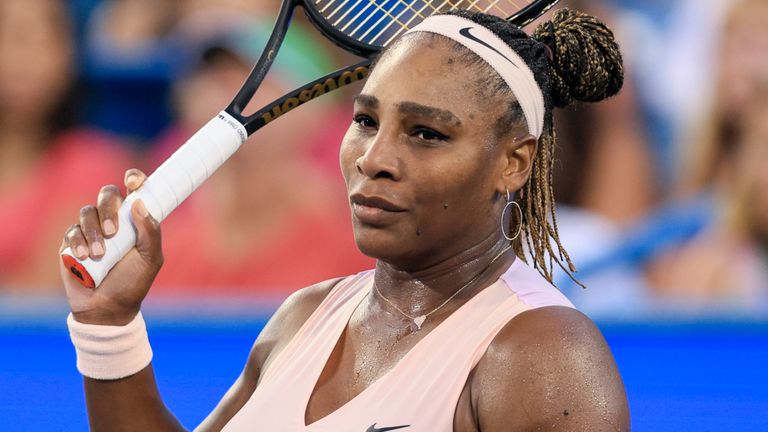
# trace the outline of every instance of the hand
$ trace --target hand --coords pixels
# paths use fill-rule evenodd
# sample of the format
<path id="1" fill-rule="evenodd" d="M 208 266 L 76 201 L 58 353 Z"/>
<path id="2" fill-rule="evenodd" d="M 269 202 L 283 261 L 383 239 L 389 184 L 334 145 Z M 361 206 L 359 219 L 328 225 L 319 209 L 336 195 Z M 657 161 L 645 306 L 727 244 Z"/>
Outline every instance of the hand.
<path id="1" fill-rule="evenodd" d="M 73 277 L 59 258 L 60 271 L 74 319 L 82 323 L 106 325 L 125 325 L 135 317 L 152 283 L 163 263 L 159 223 L 149 214 L 141 201 L 137 199 L 132 205 L 131 216 L 137 235 L 136 246 L 127 253 L 125 257 L 114 266 L 100 285 L 94 289 L 84 287 Z M 88 205 L 81 209 L 79 222 L 67 229 L 59 253 L 69 246 L 79 259 L 91 258 L 97 259 L 104 255 L 105 246 L 104 239 L 114 236 L 118 228 L 117 212 L 124 199 L 116 185 L 103 186 L 99 194 L 96 206 Z M 129 169 L 125 175 L 125 184 L 128 194 L 139 188 L 146 178 L 144 173 L 136 169 Z M 131 227 L 122 227 L 122 229 L 134 229 Z"/>

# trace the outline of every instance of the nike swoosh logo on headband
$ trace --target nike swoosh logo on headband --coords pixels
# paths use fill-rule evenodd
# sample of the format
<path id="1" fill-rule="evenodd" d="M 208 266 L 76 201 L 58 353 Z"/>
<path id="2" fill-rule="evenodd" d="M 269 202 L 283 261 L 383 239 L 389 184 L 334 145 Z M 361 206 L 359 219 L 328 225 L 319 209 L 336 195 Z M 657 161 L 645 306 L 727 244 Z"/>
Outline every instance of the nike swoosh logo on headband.
<path id="1" fill-rule="evenodd" d="M 376 428 L 376 423 L 375 423 L 369 427 L 366 431 L 367 432 L 383 432 L 410 427 L 410 425 L 403 425 L 399 426 L 389 427 Z"/>
<path id="2" fill-rule="evenodd" d="M 493 47 L 484 41 L 476 37 L 469 32 L 473 27 L 466 27 L 459 30 L 459 34 L 484 46 L 492 50 L 498 54 L 509 62 L 514 66 L 519 69 L 519 67 L 513 62 L 503 54 Z"/>

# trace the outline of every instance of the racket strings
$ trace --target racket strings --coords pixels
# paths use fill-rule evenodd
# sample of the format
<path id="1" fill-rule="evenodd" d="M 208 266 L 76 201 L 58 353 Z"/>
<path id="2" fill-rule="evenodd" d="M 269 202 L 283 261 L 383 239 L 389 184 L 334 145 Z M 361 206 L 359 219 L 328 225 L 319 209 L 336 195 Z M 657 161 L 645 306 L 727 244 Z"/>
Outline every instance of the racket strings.
<path id="1" fill-rule="evenodd" d="M 392 5 L 392 6 L 387 12 L 387 16 L 394 18 L 392 22 L 399 24 L 401 29 L 409 29 L 412 21 L 417 17 L 424 20 L 425 16 L 423 13 L 426 6 L 431 6 L 434 13 L 440 10 L 433 7 L 432 8 L 431 1 L 417 11 L 413 15 L 407 22 L 403 23 L 400 19 L 407 11 L 412 10 L 412 8 L 405 8 L 396 16 L 391 16 L 397 6 L 402 5 L 402 0 L 395 0 Z M 367 39 L 367 37 L 381 22 L 385 17 L 384 15 L 371 26 L 361 35 L 361 39 L 372 42 L 378 39 L 390 26 L 384 26 L 379 33 L 372 38 Z M 362 27 L 362 25 L 352 33 L 353 37 L 355 32 Z M 362 24 L 364 25 L 368 20 L 367 20 Z"/>
<path id="2" fill-rule="evenodd" d="M 453 3 L 448 0 L 444 0 L 441 4 L 436 7 L 432 6 L 432 0 L 426 2 L 426 5 L 422 7 L 422 11 L 427 5 L 433 8 L 433 12 L 445 11 L 449 9 L 457 8 L 459 3 L 463 0 L 459 0 L 458 3 Z M 413 23 L 416 16 L 412 16 L 405 24 L 406 25 L 387 39 L 383 45 L 385 46 L 387 45 L 404 31 L 410 29 L 411 24 L 415 25 L 419 22 Z M 376 41 L 384 33 L 383 29 L 372 41 Z M 446 5 L 450 5 L 450 8 L 444 9 Z"/>
<path id="3" fill-rule="evenodd" d="M 412 19 L 418 16 L 422 20 L 426 18 L 429 14 L 421 14 L 425 8 L 423 7 L 417 11 L 413 9 L 410 3 L 400 0 L 396 0 L 393 5 L 391 9 L 387 11 L 386 16 L 392 17 L 392 12 L 398 5 L 402 5 L 406 6 L 395 18 L 394 16 L 391 24 L 398 24 L 403 29 L 407 29 L 409 22 L 403 23 L 399 20 L 405 12 L 410 11 L 414 13 Z M 369 16 L 363 23 L 363 25 L 369 20 L 372 16 Z M 433 8 L 433 12 L 437 12 L 437 10 Z M 375 3 L 375 1 L 371 1 L 371 3 Z M 426 2 L 429 4 L 430 2 Z M 376 39 L 374 38 L 372 41 Z"/>
<path id="4" fill-rule="evenodd" d="M 331 24 L 339 30 L 349 36 L 361 41 L 366 42 L 365 37 L 385 19 L 389 19 L 389 25 L 397 24 L 402 28 L 406 28 L 405 24 L 399 21 L 399 15 L 394 17 L 393 12 L 396 8 L 404 3 L 403 0 L 394 0 L 392 6 L 389 10 L 382 8 L 389 0 L 385 0 L 380 6 L 375 0 L 368 0 L 368 4 L 351 19 L 346 24 L 342 24 L 343 19 L 360 4 L 364 0 L 358 0 L 350 6 L 350 1 L 346 0 L 339 2 L 336 8 L 331 13 L 326 13 L 336 2 L 336 0 L 330 0 L 324 6 L 320 7 L 324 0 L 317 0 L 316 5 L 326 20 L 330 21 L 339 11 L 346 8 L 346 13 Z M 374 12 L 369 14 L 350 32 L 346 31 L 372 4 L 380 14 Z M 373 25 L 369 25 L 367 31 L 361 36 L 355 37 L 355 33 L 366 26 L 372 18 L 375 18 L 378 14 L 378 19 Z"/>
<path id="5" fill-rule="evenodd" d="M 315 0 L 315 7 L 328 23 L 344 34 L 366 44 L 376 46 L 386 46 L 401 34 L 419 23 L 429 16 L 456 8 L 460 8 L 495 14 L 507 18 L 525 8 L 530 2 L 523 0 Z"/>
<path id="6" fill-rule="evenodd" d="M 402 33 L 410 28 L 412 24 L 415 25 L 424 20 L 423 15 L 419 14 L 420 15 L 412 15 L 404 25 L 390 36 L 382 45 L 384 46 L 388 45 L 391 41 Z M 384 28 L 375 36 L 371 40 L 372 43 L 377 43 L 382 36 L 389 31 L 391 27 L 394 23 L 392 23 Z M 445 5 L 445 1 L 439 7 L 434 7 L 431 0 L 423 3 L 426 3 L 418 10 L 421 12 L 428 6 L 432 8 L 433 12 L 437 12 L 441 11 L 441 7 Z M 418 21 L 414 22 L 417 18 L 421 18 Z"/>
<path id="7" fill-rule="evenodd" d="M 346 9 L 346 11 L 332 24 L 336 27 L 339 27 L 340 23 L 353 11 L 355 10 L 355 8 L 364 0 L 357 0 L 352 7 Z M 368 6 L 374 2 L 369 2 L 368 5 L 359 12 L 358 15 L 364 11 Z M 349 22 L 351 23 L 355 18 L 352 18 Z"/>
<path id="8" fill-rule="evenodd" d="M 376 28 L 378 28 L 379 24 L 387 17 L 392 17 L 394 21 L 399 21 L 399 16 L 394 18 L 391 14 L 398 5 L 400 0 L 394 0 L 392 3 L 392 7 L 387 11 L 386 15 L 382 15 L 378 20 L 367 28 L 367 29 L 360 37 L 361 40 L 366 40 L 367 36 Z M 403 23 L 403 27 L 408 27 L 408 23 L 404 24 Z M 367 19 L 363 24 L 367 23 Z M 352 34 L 354 37 L 354 34 L 357 30 Z"/>
<path id="9" fill-rule="evenodd" d="M 463 0 L 459 0 L 455 4 L 449 0 L 443 0 L 441 4 L 436 7 L 432 6 L 432 0 L 428 0 L 423 10 L 427 5 L 433 8 L 433 12 L 441 12 L 456 8 L 460 8 L 485 12 L 494 7 L 500 12 L 499 16 L 508 17 L 521 8 L 512 0 L 505 0 L 513 5 L 514 9 L 506 10 L 502 9 L 498 4 L 499 0 L 473 0 L 468 6 L 462 5 Z M 386 46 L 401 34 L 409 29 L 411 25 L 417 25 L 421 20 L 413 22 L 417 17 L 413 15 L 401 28 L 396 30 L 382 45 Z M 391 26 L 395 24 L 393 21 L 388 28 L 383 29 L 378 35 L 371 39 L 371 43 L 376 43 L 381 35 L 387 32 Z M 486 7 L 480 7 L 486 3 L 490 4 Z"/>
<path id="10" fill-rule="evenodd" d="M 375 16 L 374 14 L 369 14 L 365 19 L 356 26 L 353 30 L 348 33 L 349 35 L 354 36 L 358 31 L 369 23 Z M 380 21 L 388 16 L 392 17 L 391 16 L 390 11 L 384 10 L 384 6 L 388 2 L 386 1 L 380 6 L 371 1 L 371 4 L 375 5 L 375 7 L 384 13 L 379 18 Z M 348 27 L 353 23 L 351 22 L 345 26 L 340 30 L 346 31 Z M 373 26 L 377 25 L 374 22 Z M 371 26 L 368 27 L 371 28 Z"/>

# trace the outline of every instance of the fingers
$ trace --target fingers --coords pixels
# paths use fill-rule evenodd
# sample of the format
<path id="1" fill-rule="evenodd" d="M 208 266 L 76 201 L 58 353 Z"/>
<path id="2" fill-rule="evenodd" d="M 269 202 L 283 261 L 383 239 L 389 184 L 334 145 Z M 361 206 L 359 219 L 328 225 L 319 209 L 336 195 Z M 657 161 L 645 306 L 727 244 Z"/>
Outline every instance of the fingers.
<path id="1" fill-rule="evenodd" d="M 86 259 L 90 254 L 88 245 L 82 232 L 79 225 L 76 224 L 69 227 L 66 231 L 64 237 L 64 245 L 70 247 L 76 257 L 81 260 Z M 63 252 L 64 247 L 62 247 Z"/>
<path id="2" fill-rule="evenodd" d="M 128 194 L 132 193 L 141 186 L 147 177 L 143 172 L 139 170 L 134 168 L 126 171 L 124 180 L 127 191 Z"/>
<path id="3" fill-rule="evenodd" d="M 118 211 L 123 200 L 123 198 L 118 187 L 113 184 L 102 187 L 98 196 L 97 208 L 102 230 L 105 237 L 110 238 L 115 235 L 119 227 Z M 146 174 L 136 168 L 125 171 L 124 181 L 128 195 L 140 187 L 147 178 Z"/>
<path id="4" fill-rule="evenodd" d="M 101 257 L 104 255 L 105 247 L 103 234 L 97 208 L 92 205 L 87 205 L 80 210 L 80 230 L 85 240 L 90 253 L 90 257 L 96 259 Z"/>
<path id="5" fill-rule="evenodd" d="M 80 209 L 79 223 L 71 226 L 66 230 L 62 247 L 70 247 L 77 258 L 83 260 L 87 258 L 98 259 L 104 256 L 106 247 L 104 239 L 113 237 L 119 229 L 119 219 L 118 214 L 123 198 L 118 187 L 113 184 L 102 187 L 99 193 L 96 206 L 88 205 Z M 162 263 L 162 256 L 160 250 L 160 238 L 159 225 L 148 213 L 142 203 L 138 207 L 135 202 L 132 211 L 133 220 L 137 228 L 138 236 L 137 248 L 148 261 L 154 264 Z M 137 169 L 130 169 L 126 171 L 124 181 L 128 194 L 137 190 L 143 184 L 147 177 L 143 172 Z"/>
<path id="6" fill-rule="evenodd" d="M 119 188 L 113 184 L 102 187 L 98 196 L 97 205 L 97 211 L 103 233 L 107 238 L 111 238 L 117 231 L 119 223 L 118 211 L 123 200 Z"/>
<path id="7" fill-rule="evenodd" d="M 163 258 L 161 246 L 161 236 L 159 224 L 148 212 L 142 200 L 138 199 L 132 205 L 131 211 L 133 223 L 136 228 L 137 237 L 136 248 L 140 255 L 148 262 L 154 265 L 158 268 L 163 265 Z"/>

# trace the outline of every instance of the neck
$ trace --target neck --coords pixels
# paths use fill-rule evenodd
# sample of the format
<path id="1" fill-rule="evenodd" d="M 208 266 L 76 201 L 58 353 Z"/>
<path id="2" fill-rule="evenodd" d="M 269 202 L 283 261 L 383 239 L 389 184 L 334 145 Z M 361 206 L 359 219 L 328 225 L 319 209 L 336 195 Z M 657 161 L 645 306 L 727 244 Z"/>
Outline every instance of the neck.
<path id="1" fill-rule="evenodd" d="M 417 271 L 404 271 L 382 261 L 377 262 L 375 283 L 381 295 L 410 315 L 417 316 L 430 312 L 458 291 L 462 290 L 451 302 L 458 304 L 462 304 L 487 285 L 491 281 L 495 281 L 514 260 L 514 255 L 509 248 L 509 242 L 496 232 L 473 246 L 443 261 Z M 443 309 L 454 310 L 447 303 Z"/>

